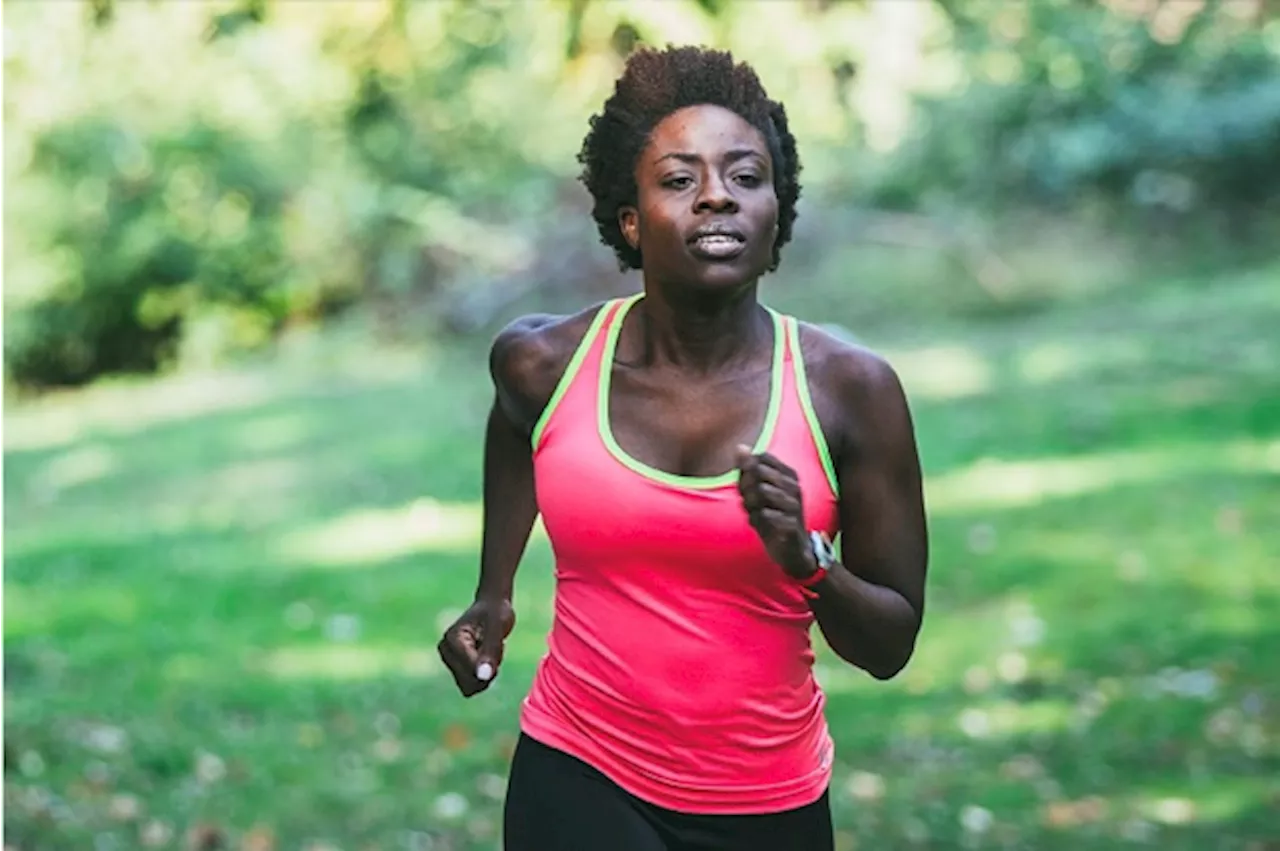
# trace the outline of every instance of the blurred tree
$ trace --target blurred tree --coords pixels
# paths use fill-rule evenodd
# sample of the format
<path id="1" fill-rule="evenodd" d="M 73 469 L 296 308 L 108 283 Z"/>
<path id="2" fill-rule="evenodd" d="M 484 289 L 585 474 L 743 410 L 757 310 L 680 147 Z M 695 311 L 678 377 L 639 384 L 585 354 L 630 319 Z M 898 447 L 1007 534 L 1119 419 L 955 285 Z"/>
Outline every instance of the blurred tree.
<path id="1" fill-rule="evenodd" d="M 570 0 L 538 4 L 479 4 L 455 0 L 297 4 L 276 0 L 225 0 L 204 4 L 128 4 L 87 0 L 82 4 L 20 4 L 5 10 L 13 48 L 6 56 L 6 370 L 18 384 L 42 386 L 81 382 L 118 370 L 147 370 L 258 346 L 286 327 L 365 303 L 398 320 L 463 302 L 469 328 L 493 305 L 542 281 L 578 280 L 562 261 L 587 262 L 595 239 L 581 209 L 560 220 L 568 198 L 581 200 L 573 157 L 587 118 L 609 92 L 623 58 L 642 43 L 701 42 L 727 46 L 754 63 L 784 101 L 806 153 L 806 204 L 928 210 L 943 200 L 950 209 L 1103 204 L 1106 209 L 1193 219 L 1229 210 L 1244 224 L 1280 195 L 1280 37 L 1274 6 L 1253 2 L 1120 2 L 944 0 L 907 7 L 897 0 L 823 0 L 782 5 L 695 0 L 633 5 Z"/>
<path id="2" fill-rule="evenodd" d="M 898 177 L 883 184 L 883 197 L 908 206 L 931 191 L 946 190 L 969 201 L 1068 204 L 1095 193 L 1122 207 L 1160 208 L 1184 214 L 1214 209 L 1257 208 L 1280 195 L 1280 172 L 1266 164 L 1280 161 L 1280 63 L 1274 38 L 1260 28 L 1261 3 L 1187 2 L 1082 4 L 1063 0 L 1030 0 L 1017 4 L 981 1 L 937 0 L 951 26 L 943 49 L 957 53 L 962 68 L 953 88 L 919 100 L 921 126 L 899 160 Z M 929 132 L 941 127 L 963 128 L 963 132 Z"/>

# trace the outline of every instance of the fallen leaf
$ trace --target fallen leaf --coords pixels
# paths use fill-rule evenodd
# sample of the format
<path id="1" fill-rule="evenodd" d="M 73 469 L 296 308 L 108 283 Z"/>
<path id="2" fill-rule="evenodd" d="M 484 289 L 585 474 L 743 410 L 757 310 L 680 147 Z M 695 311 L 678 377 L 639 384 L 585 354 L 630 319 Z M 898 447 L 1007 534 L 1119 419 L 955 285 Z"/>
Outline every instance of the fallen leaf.
<path id="1" fill-rule="evenodd" d="M 467 727 L 460 724 L 452 724 L 445 728 L 442 735 L 442 743 L 446 749 L 456 752 L 464 749 L 469 745 L 471 738 L 471 734 Z"/>
<path id="2" fill-rule="evenodd" d="M 464 815 L 469 808 L 469 803 L 465 797 L 455 792 L 450 792 L 442 795 L 436 799 L 433 805 L 433 809 L 438 818 L 445 820 L 452 820 L 457 819 Z"/>
<path id="3" fill-rule="evenodd" d="M 884 797 L 885 787 L 883 778 L 879 774 L 863 771 L 855 771 L 850 776 L 847 787 L 849 792 L 853 798 L 866 802 L 877 801 Z"/>
<path id="4" fill-rule="evenodd" d="M 1012 781 L 1027 781 L 1042 776 L 1044 772 L 1043 766 L 1036 757 L 1028 754 L 1020 754 L 1004 762 L 1000 767 L 1000 774 L 1004 779 Z"/>
<path id="5" fill-rule="evenodd" d="M 971 834 L 981 834 L 987 832 L 992 826 L 994 822 L 994 816 L 990 811 L 983 807 L 975 805 L 967 805 L 962 810 L 960 816 L 960 822 L 965 831 Z"/>
<path id="6" fill-rule="evenodd" d="M 501 801 L 505 796 L 507 782 L 504 778 L 497 774 L 491 773 L 487 773 L 480 776 L 477 781 L 477 788 L 484 796 L 496 801 Z"/>
<path id="7" fill-rule="evenodd" d="M 381 738 L 374 744 L 374 751 L 377 758 L 383 762 L 392 762 L 400 758 L 403 752 L 403 745 L 399 740 L 392 738 Z"/>
<path id="8" fill-rule="evenodd" d="M 86 731 L 83 737 L 84 744 L 90 748 L 101 753 L 116 754 L 125 750 L 128 746 L 128 733 L 121 728 L 110 725 L 92 725 Z"/>
<path id="9" fill-rule="evenodd" d="M 1099 822 L 1107 815 L 1107 802 L 1096 795 L 1074 801 L 1059 801 L 1048 804 L 1043 810 L 1042 821 L 1052 827 L 1063 828 Z"/>
<path id="10" fill-rule="evenodd" d="M 509 734 L 505 734 L 494 738 L 494 751 L 497 756 L 505 762 L 509 762 L 513 758 L 518 741 L 516 737 Z"/>
<path id="11" fill-rule="evenodd" d="M 153 819 L 145 825 L 140 832 L 140 840 L 143 846 L 149 848 L 157 848 L 167 845 L 173 836 L 173 830 L 167 823 Z"/>
<path id="12" fill-rule="evenodd" d="M 219 781 L 226 776 L 226 764 L 218 755 L 207 752 L 202 752 L 197 755 L 195 771 L 197 779 L 203 784 L 210 785 Z"/>
<path id="13" fill-rule="evenodd" d="M 187 851 L 220 851 L 226 847 L 224 834 L 218 826 L 207 824 L 201 824 L 192 827 L 188 832 L 186 838 L 186 845 Z"/>
<path id="14" fill-rule="evenodd" d="M 119 794 L 113 796 L 108 806 L 109 817 L 117 821 L 132 821 L 140 815 L 141 805 L 137 797 L 127 794 Z"/>
<path id="15" fill-rule="evenodd" d="M 241 851 L 275 851 L 276 845 L 275 833 L 268 826 L 256 826 L 245 835 L 241 843 Z"/>

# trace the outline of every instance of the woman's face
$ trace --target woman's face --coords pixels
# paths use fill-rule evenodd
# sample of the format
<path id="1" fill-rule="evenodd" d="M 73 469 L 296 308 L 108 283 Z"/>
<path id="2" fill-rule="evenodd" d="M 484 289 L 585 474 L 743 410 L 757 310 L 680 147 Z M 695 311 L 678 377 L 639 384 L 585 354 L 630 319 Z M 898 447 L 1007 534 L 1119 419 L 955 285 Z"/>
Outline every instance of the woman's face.
<path id="1" fill-rule="evenodd" d="M 636 164 L 637 206 L 621 208 L 618 219 L 625 238 L 642 252 L 645 279 L 702 289 L 734 289 L 757 279 L 770 266 L 777 230 L 778 204 L 773 182 L 772 161 L 763 135 L 737 114 L 719 106 L 701 105 L 684 108 L 666 117 L 654 129 Z"/>

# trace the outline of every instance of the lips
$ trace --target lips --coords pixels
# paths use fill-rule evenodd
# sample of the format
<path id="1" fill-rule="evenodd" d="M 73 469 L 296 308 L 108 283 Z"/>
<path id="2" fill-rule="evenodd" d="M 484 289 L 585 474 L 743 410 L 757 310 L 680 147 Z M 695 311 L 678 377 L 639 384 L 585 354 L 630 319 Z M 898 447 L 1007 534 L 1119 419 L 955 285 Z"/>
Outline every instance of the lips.
<path id="1" fill-rule="evenodd" d="M 746 244 L 746 238 L 741 232 L 727 225 L 719 224 L 709 224 L 696 229 L 688 241 L 694 254 L 709 260 L 719 260 L 730 259 L 742 253 Z"/>

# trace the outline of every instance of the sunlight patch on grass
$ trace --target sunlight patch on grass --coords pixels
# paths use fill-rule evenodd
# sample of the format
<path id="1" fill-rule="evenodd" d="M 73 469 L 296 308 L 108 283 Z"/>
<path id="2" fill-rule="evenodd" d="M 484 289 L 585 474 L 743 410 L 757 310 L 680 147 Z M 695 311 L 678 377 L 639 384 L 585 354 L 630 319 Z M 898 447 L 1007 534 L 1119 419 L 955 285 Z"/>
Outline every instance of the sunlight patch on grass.
<path id="1" fill-rule="evenodd" d="M 162 668 L 165 679 L 175 683 L 202 683 L 207 682 L 216 674 L 221 672 L 217 669 L 222 664 L 207 657 L 193 654 L 182 654 L 173 656 L 164 662 Z"/>
<path id="2" fill-rule="evenodd" d="M 278 543 L 277 552 L 281 559 L 294 564 L 327 568 L 366 565 L 422 552 L 455 552 L 479 549 L 482 521 L 481 503 L 445 503 L 430 499 L 419 499 L 397 508 L 358 510 L 331 521 L 287 535 Z"/>
<path id="3" fill-rule="evenodd" d="M 244 499 L 259 498 L 268 494 L 277 494 L 297 486 L 304 480 L 307 469 L 307 463 L 301 458 L 272 458 L 252 460 L 230 465 L 215 472 L 207 481 L 206 500 L 211 494 L 222 500 L 230 499 L 237 501 Z"/>
<path id="4" fill-rule="evenodd" d="M 994 372 L 988 360 L 969 347 L 957 346 L 939 346 L 913 350 L 890 352 L 886 356 L 900 376 L 909 396 L 914 399 L 943 400 L 979 395 L 990 390 L 994 383 Z"/>
<path id="5" fill-rule="evenodd" d="M 400 675 L 418 678 L 428 678 L 442 675 L 446 672 L 434 649 L 417 649 L 356 646 L 297 646 L 282 648 L 269 652 L 250 662 L 249 667 L 281 679 L 304 679 L 353 680 L 371 679 L 389 675 Z"/>
<path id="6" fill-rule="evenodd" d="M 12 585 L 6 581 L 3 592 L 4 614 L 4 633 L 6 637 L 11 636 L 45 631 L 51 619 L 50 606 L 44 605 L 40 595 L 29 587 Z"/>
<path id="7" fill-rule="evenodd" d="M 1060 342 L 1044 342 L 1029 349 L 1019 358 L 1019 370 L 1024 380 L 1033 383 L 1044 383 L 1064 379 L 1076 372 L 1084 365 L 1085 359 L 1082 355 L 1083 349 L 1079 346 L 1069 346 Z"/>
<path id="8" fill-rule="evenodd" d="M 43 400 L 6 412 L 4 434 L 6 451 L 35 451 L 72 443 L 96 432 L 115 434 L 136 433 L 159 424 L 254 406 L 270 401 L 277 391 L 268 376 L 237 373 L 194 373 L 135 383 L 109 383 L 73 392 L 54 394 Z"/>
<path id="9" fill-rule="evenodd" d="M 4 632 L 6 637 L 26 635 L 42 635 L 53 631 L 60 624 L 126 625 L 137 621 L 139 605 L 136 595 L 126 588 L 98 588 L 78 593 L 68 593 L 64 590 L 38 589 L 6 582 L 4 590 Z"/>
<path id="10" fill-rule="evenodd" d="M 1046 672 L 1035 667 L 1038 662 L 1022 655 L 1044 640 L 1049 627 L 1034 606 L 1016 595 L 977 607 L 960 609 L 953 606 L 939 607 L 926 617 L 926 625 L 918 641 L 916 653 L 900 680 L 912 694 L 924 694 L 939 688 L 961 687 L 970 694 L 978 694 L 990 687 L 999 678 L 1011 682 L 1031 675 L 1044 676 Z M 1019 672 L 1008 674 L 1013 667 L 1007 658 L 1012 654 L 1022 659 Z"/>
<path id="11" fill-rule="evenodd" d="M 1095 370 L 1121 370 L 1130 373 L 1147 365 L 1150 360 L 1150 354 L 1141 337 L 1076 339 L 1069 342 L 1062 340 L 1048 340 L 1022 347 L 1016 357 L 1016 372 L 1023 385 L 1044 385 L 1076 378 Z"/>
<path id="12" fill-rule="evenodd" d="M 1028 461 L 1005 461 L 992 458 L 979 461 L 969 467 L 929 479 L 926 484 L 927 505 L 932 513 L 1019 507 L 1058 497 L 1068 497 L 1097 492 L 1121 485 L 1156 482 L 1191 473 L 1208 472 L 1251 473 L 1262 467 L 1274 451 L 1270 443 L 1243 439 L 1229 442 L 1189 444 L 1155 450 L 1114 452 L 1075 457 L 1051 457 Z"/>
<path id="13" fill-rule="evenodd" d="M 260 452 L 280 451 L 302 443 L 310 435 L 309 420 L 300 414 L 294 413 L 255 418 L 235 428 L 233 438 L 240 447 L 249 451 Z"/>
<path id="14" fill-rule="evenodd" d="M 96 444 L 90 444 L 71 449 L 53 457 L 32 475 L 28 483 L 30 494 L 38 501 L 51 501 L 64 491 L 84 484 L 103 479 L 121 467 L 118 455 L 106 447 Z"/>
<path id="15" fill-rule="evenodd" d="M 954 720 L 955 727 L 969 739 L 999 739 L 1031 734 L 1064 732 L 1069 729 L 1076 714 L 1074 707 L 1065 701 L 1057 700 L 1044 700 L 1026 704 L 1005 700 L 997 700 L 974 704 L 962 710 Z"/>
<path id="16" fill-rule="evenodd" d="M 1211 782 L 1149 790 L 1128 797 L 1128 807 L 1155 822 L 1175 826 L 1201 822 L 1223 822 L 1238 816 L 1253 807 L 1265 804 L 1271 793 L 1268 781 L 1262 777 L 1250 778 L 1215 777 Z"/>

